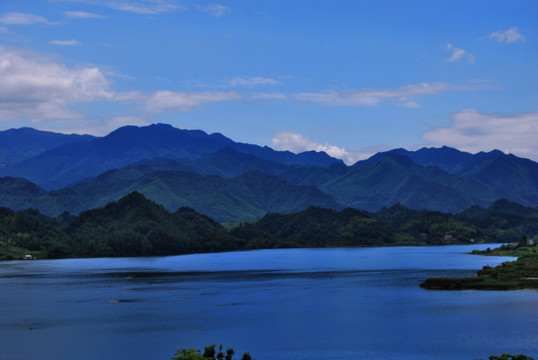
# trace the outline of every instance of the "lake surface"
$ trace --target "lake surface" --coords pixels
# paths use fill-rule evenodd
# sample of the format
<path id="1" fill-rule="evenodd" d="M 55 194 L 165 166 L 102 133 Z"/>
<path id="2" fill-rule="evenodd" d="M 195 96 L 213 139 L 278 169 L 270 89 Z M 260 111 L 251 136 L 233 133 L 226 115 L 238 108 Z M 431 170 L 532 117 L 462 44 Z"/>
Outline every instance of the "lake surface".
<path id="1" fill-rule="evenodd" d="M 522 353 L 538 358 L 538 291 L 427 291 L 418 287 L 425 278 L 441 276 L 471 276 L 485 264 L 494 265 L 512 258 L 473 256 L 463 253 L 489 245 L 467 246 L 370 248 L 299 249 L 269 250 L 147 258 L 115 258 L 23 261 L 0 262 L 0 359 L 78 359 L 170 359 L 178 348 L 202 348 L 212 343 L 235 347 L 237 359 L 247 350 L 258 360 L 349 359 L 487 359 L 491 354 Z"/>

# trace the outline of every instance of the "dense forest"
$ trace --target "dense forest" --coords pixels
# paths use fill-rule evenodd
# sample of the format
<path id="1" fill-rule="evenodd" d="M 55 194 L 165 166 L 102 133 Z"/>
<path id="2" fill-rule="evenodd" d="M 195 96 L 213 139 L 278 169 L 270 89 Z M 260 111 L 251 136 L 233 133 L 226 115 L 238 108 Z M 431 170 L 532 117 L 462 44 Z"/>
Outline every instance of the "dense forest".
<path id="1" fill-rule="evenodd" d="M 0 207 L 0 260 L 19 259 L 26 255 L 39 258 L 153 256 L 268 248 L 303 247 L 433 245 L 488 242 L 519 242 L 522 238 L 535 237 L 538 233 L 538 210 L 504 200 L 499 200 L 487 208 L 475 206 L 455 215 L 427 210 L 412 210 L 400 205 L 384 208 L 375 213 L 348 208 L 340 211 L 315 207 L 293 214 L 268 214 L 254 221 L 223 226 L 212 219 L 189 208 L 183 207 L 172 213 L 135 191 L 119 200 L 100 208 L 85 211 L 76 216 L 65 212 L 56 217 L 49 217 L 31 209 L 17 212 Z"/>

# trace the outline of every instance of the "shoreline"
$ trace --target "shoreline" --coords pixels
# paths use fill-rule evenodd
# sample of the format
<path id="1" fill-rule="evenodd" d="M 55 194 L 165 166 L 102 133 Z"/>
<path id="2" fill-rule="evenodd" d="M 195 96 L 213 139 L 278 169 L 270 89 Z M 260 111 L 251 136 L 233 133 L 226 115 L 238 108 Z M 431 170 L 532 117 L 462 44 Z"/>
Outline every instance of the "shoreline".
<path id="1" fill-rule="evenodd" d="M 158 255 L 124 256 L 83 256 L 79 257 L 75 256 L 59 257 L 47 257 L 43 251 L 19 251 L 20 254 L 29 254 L 34 257 L 31 259 L 23 259 L 24 255 L 16 258 L 8 258 L 0 259 L 0 262 L 22 261 L 51 260 L 87 259 L 105 258 L 109 259 L 120 258 L 142 258 L 165 257 L 189 255 L 208 254 L 238 252 L 264 250 L 289 249 L 333 249 L 356 248 L 397 248 L 401 247 L 405 248 L 414 247 L 418 247 L 422 248 L 427 247 L 440 247 L 481 245 L 482 246 L 488 245 L 493 246 L 503 245 L 500 243 L 479 243 L 471 244 L 467 243 L 453 244 L 431 244 L 417 243 L 404 245 L 400 244 L 389 245 L 391 244 L 369 245 L 345 246 L 332 245 L 313 247 L 314 246 L 294 247 L 278 247 L 256 248 L 244 248 L 218 251 L 198 252 L 190 252 L 174 254 Z M 511 255 L 497 255 L 504 257 Z"/>
<path id="2" fill-rule="evenodd" d="M 508 256 L 517 257 L 516 261 L 510 261 L 504 262 L 494 267 L 485 266 L 476 273 L 476 277 L 456 278 L 441 277 L 437 278 L 430 278 L 421 283 L 420 287 L 427 290 L 511 290 L 538 289 L 538 250 L 536 245 L 532 246 L 524 246 L 513 248 L 504 245 L 496 249 L 474 250 L 469 255 L 496 256 Z"/>

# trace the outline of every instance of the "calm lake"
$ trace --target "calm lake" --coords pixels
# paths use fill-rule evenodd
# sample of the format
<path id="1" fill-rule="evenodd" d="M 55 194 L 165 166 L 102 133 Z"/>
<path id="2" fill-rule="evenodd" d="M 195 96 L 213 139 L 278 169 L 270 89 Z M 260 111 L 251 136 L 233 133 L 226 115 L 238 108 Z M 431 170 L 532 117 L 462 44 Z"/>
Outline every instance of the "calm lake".
<path id="1" fill-rule="evenodd" d="M 258 360 L 343 359 L 487 359 L 491 354 L 522 353 L 538 358 L 538 291 L 429 291 L 419 288 L 420 282 L 429 277 L 446 276 L 471 276 L 485 264 L 494 265 L 512 258 L 473 256 L 464 253 L 487 245 L 468 246 L 303 249 L 266 250 L 166 257 L 19 261 L 0 262 L 0 359 L 77 359 L 168 359 L 181 347 L 202 348 L 212 343 L 235 347 L 237 359 L 247 350 Z"/>

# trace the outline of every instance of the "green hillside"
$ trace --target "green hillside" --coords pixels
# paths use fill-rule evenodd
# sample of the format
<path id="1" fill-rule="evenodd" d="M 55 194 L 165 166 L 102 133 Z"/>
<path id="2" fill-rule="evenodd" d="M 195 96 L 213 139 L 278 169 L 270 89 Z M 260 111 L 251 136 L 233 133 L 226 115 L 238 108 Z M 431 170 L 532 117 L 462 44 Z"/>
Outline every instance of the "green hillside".
<path id="1" fill-rule="evenodd" d="M 416 164 L 406 157 L 400 155 L 390 154 L 376 162 L 371 162 L 359 167 L 353 167 L 352 170 L 324 185 L 320 186 L 322 190 L 339 202 L 347 206 L 374 211 L 383 207 L 399 203 L 414 209 L 426 209 L 450 212 L 458 212 L 474 204 L 486 205 L 496 199 L 494 191 L 485 186 L 471 180 L 461 179 L 446 173 L 435 167 L 424 167 Z"/>
<path id="2" fill-rule="evenodd" d="M 429 245 L 472 243 L 483 242 L 518 241 L 522 238 L 538 237 L 538 217 L 536 210 L 504 202 L 510 209 L 509 214 L 497 211 L 498 204 L 488 209 L 474 207 L 457 215 L 425 210 L 414 210 L 398 205 L 372 213 L 349 208 L 340 211 L 315 207 L 291 214 L 268 214 L 255 221 L 240 224 L 228 230 L 209 217 L 184 206 L 173 213 L 139 193 L 134 192 L 103 207 L 85 211 L 76 216 L 64 213 L 55 218 L 47 217 L 34 210 L 15 212 L 6 208 L 0 208 L 0 259 L 17 259 L 26 253 L 41 258 L 112 256 L 135 256 L 168 255 L 250 249 L 296 247 Z"/>
<path id="3" fill-rule="evenodd" d="M 102 208 L 83 212 L 64 229 L 72 238 L 75 244 L 73 252 L 79 256 L 140 256 L 182 254 L 196 252 L 224 251 L 236 248 L 232 238 L 218 223 L 206 216 L 197 213 L 191 209 L 182 208 L 173 213 L 168 212 L 164 207 L 146 199 L 140 193 L 132 193 L 127 196 Z"/>

